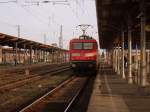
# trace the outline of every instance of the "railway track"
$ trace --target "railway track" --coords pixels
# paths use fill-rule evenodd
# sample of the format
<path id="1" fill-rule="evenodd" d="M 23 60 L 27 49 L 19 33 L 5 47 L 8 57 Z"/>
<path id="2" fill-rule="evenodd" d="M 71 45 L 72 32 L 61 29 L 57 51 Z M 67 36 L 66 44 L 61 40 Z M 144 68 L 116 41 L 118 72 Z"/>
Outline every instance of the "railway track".
<path id="1" fill-rule="evenodd" d="M 30 82 L 39 80 L 43 78 L 45 78 L 45 76 L 51 74 L 51 75 L 65 71 L 70 69 L 70 67 L 66 66 L 64 67 L 60 67 L 56 69 L 44 71 L 45 72 L 40 72 L 40 73 L 36 75 L 32 75 L 28 77 L 26 77 L 22 79 L 5 84 L 1 85 L 0 86 L 0 92 L 6 91 L 5 92 L 11 89 L 13 89 L 24 85 L 25 84 L 30 83 Z"/>
<path id="2" fill-rule="evenodd" d="M 86 82 L 87 84 L 89 78 L 87 77 L 72 77 L 72 78 L 64 82 L 52 90 L 47 93 L 46 94 L 35 101 L 18 112 L 68 112 L 68 111 L 74 102 L 78 97 L 80 93 L 86 85 Z"/>
<path id="3" fill-rule="evenodd" d="M 11 77 L 17 75 L 15 74 L 20 75 L 26 74 L 25 73 L 25 71 L 26 67 L 22 68 L 15 69 L 9 70 L 11 69 L 6 70 L 2 70 L 2 72 L 0 69 L 0 78 L 5 78 L 3 77 L 7 78 L 5 77 Z M 40 71 L 46 70 L 46 71 L 50 69 L 48 68 L 54 69 L 60 67 L 65 67 L 66 66 L 67 67 L 69 65 L 56 65 L 58 66 L 54 65 L 56 66 L 48 65 L 43 66 L 33 67 L 29 66 L 28 68 L 30 72 L 30 73 L 35 74 L 43 73 Z"/>

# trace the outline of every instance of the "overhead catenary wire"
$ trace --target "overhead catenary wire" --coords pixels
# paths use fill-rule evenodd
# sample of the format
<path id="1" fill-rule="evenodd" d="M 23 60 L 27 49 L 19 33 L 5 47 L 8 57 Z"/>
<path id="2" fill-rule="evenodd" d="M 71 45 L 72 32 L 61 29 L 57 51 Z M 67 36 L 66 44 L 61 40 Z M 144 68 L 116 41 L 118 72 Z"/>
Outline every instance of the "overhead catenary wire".
<path id="1" fill-rule="evenodd" d="M 47 24 L 46 22 L 39 18 L 39 16 L 38 16 L 35 14 L 34 14 L 28 9 L 20 5 L 19 6 L 32 16 L 34 18 L 37 20 L 39 20 L 37 21 L 41 23 L 44 24 L 42 23 Z"/>
<path id="2" fill-rule="evenodd" d="M 21 4 L 19 4 L 18 0 L 15 0 L 13 1 L 13 0 L 12 1 L 5 1 L 5 2 L 3 1 L 2 3 L 10 3 L 10 2 L 13 2 L 19 4 L 20 7 L 23 8 L 26 12 L 29 13 L 31 16 L 34 17 L 36 20 L 38 20 L 40 23 L 44 23 L 45 24 L 45 23 L 48 24 L 48 22 L 46 23 L 45 20 L 43 18 L 41 19 L 41 18 L 43 15 L 39 17 L 38 15 L 39 15 L 39 14 L 38 15 L 34 14 L 34 12 L 31 11 L 30 9 L 27 9 L 26 7 L 24 7 L 24 5 Z M 74 15 L 75 12 L 74 9 L 70 6 L 70 3 L 68 2 L 68 0 L 53 0 L 53 1 L 48 0 L 47 1 L 45 0 L 45 1 L 43 1 L 43 3 L 48 3 L 48 2 L 63 3 L 63 2 L 68 3 L 68 6 L 70 7 Z M 80 18 L 78 17 L 78 15 L 75 15 L 75 17 L 77 18 L 77 21 L 80 21 Z M 54 21 L 57 25 L 60 26 L 61 23 L 59 23 L 54 20 Z M 31 3 L 37 3 L 37 1 L 31 1 Z M 41 3 L 42 3 L 42 0 Z M 40 14 L 40 15 L 42 15 Z M 27 2 L 27 1 L 26 1 Z M 28 1 L 29 2 L 29 1 Z M 39 1 L 40 2 L 40 1 Z"/>
<path id="3" fill-rule="evenodd" d="M 38 1 L 30 1 L 32 0 L 28 1 L 26 0 L 23 2 L 30 3 L 52 3 L 50 2 L 54 3 L 52 2 L 59 3 L 68 3 L 68 4 L 71 9 L 73 13 L 76 17 L 79 22 L 80 20 L 80 19 L 77 13 L 77 9 L 76 12 L 74 10 L 70 4 L 70 1 L 72 0 L 52 0 Z M 76 1 L 76 5 L 78 5 L 83 12 L 85 11 L 84 8 L 83 9 L 78 0 L 74 0 Z M 2 1 L 6 3 L 13 2 L 18 3 L 18 0 L 13 0 L 11 1 Z M 32 16 L 36 16 L 37 17 L 36 15 L 31 14 Z M 23 8 L 26 10 L 28 10 L 28 9 Z M 28 11 L 27 12 L 31 13 L 31 10 L 30 12 Z M 81 0 L 83 1 L 85 0 Z M 29 5 L 29 4 L 28 3 L 28 5 Z M 39 20 L 39 17 L 38 18 Z M 57 22 L 57 24 L 58 24 L 58 23 Z M 60 24 L 59 23 L 59 25 L 60 25 Z"/>
<path id="4" fill-rule="evenodd" d="M 0 1 L 0 4 L 11 3 L 17 3 L 19 1 L 17 0 L 10 0 L 8 1 Z"/>
<path id="5" fill-rule="evenodd" d="M 65 19 L 63 19 L 63 18 L 55 14 L 54 11 L 53 11 L 50 9 L 46 10 L 48 9 L 43 9 L 42 7 L 42 9 L 46 15 L 48 13 L 49 15 L 51 10 L 51 14 L 53 22 L 55 22 L 56 22 L 57 26 L 58 25 L 61 25 L 63 23 L 58 23 L 59 22 Z M 59 17 L 59 21 L 57 22 L 56 21 L 56 19 L 53 17 L 57 17 L 57 21 Z M 49 10 L 49 11 L 48 12 L 48 10 Z"/>
<path id="6" fill-rule="evenodd" d="M 81 22 L 79 17 L 72 7 L 71 6 L 70 4 L 68 5 L 72 12 L 72 13 L 75 17 L 77 21 L 77 22 Z M 68 0 L 68 2 L 69 2 L 69 1 Z"/>
<path id="7" fill-rule="evenodd" d="M 36 10 L 36 12 L 39 13 L 37 14 L 42 16 L 40 17 L 43 17 L 43 12 L 42 15 L 41 14 L 42 13 Z M 58 22 L 57 24 L 55 20 L 52 21 L 55 22 L 55 24 L 59 25 L 59 24 Z M 35 14 L 35 11 L 34 12 Z M 45 16 L 47 15 L 44 15 Z M 48 17 L 46 17 L 46 18 L 47 18 Z"/>
<path id="8" fill-rule="evenodd" d="M 6 24 L 10 26 L 11 27 L 16 27 L 18 25 L 10 23 L 0 20 L 0 23 L 2 23 L 6 25 Z"/>
<path id="9" fill-rule="evenodd" d="M 29 26 L 25 26 L 20 24 L 20 23 L 17 24 L 17 23 L 16 24 L 13 24 L 5 21 L 0 20 L 0 22 L 2 27 L 2 24 L 4 24 L 4 26 L 3 27 L 6 26 L 7 28 L 12 27 L 14 29 L 15 28 L 17 32 L 17 26 L 18 26 L 18 24 L 19 24 L 19 26 L 21 27 L 21 30 L 23 30 L 26 29 L 27 32 L 23 32 L 25 35 L 28 35 L 28 33 L 29 33 L 33 35 L 33 33 L 31 33 L 31 30 L 33 32 L 33 30 L 37 30 L 38 32 L 37 34 L 42 33 L 44 30 L 46 30 L 46 27 L 42 29 L 41 29 L 41 27 L 38 27 L 39 28 L 36 27 L 33 29 L 34 28 L 30 29 L 30 27 Z M 34 31 L 34 35 L 36 32 Z M 41 30 L 43 31 L 41 32 Z M 9 25 L 7 26 L 7 25 Z M 27 33 L 27 32 L 29 32 Z M 27 11 L 27 10 L 26 10 Z M 31 15 L 31 14 L 30 15 Z M 37 17 L 36 17 L 37 18 Z M 48 29 L 48 28 L 47 28 Z"/>
<path id="10" fill-rule="evenodd" d="M 39 16 L 36 15 L 40 15 L 41 18 L 43 15 L 39 14 L 39 12 L 37 12 L 38 14 L 34 14 L 34 15 L 32 15 L 34 18 L 37 18 L 40 23 L 42 21 L 42 23 L 44 23 L 47 26 L 47 32 L 50 26 L 48 26 L 48 20 L 46 21 L 46 19 L 44 17 L 43 20 L 39 18 Z M 52 26 L 51 29 L 54 30 Z M 30 10 L 24 9 L 28 11 Z M 28 12 L 32 14 L 31 12 Z M 33 11 L 35 13 L 35 11 Z M 43 21 L 43 20 L 45 20 Z"/>
<path id="11" fill-rule="evenodd" d="M 83 13 L 84 15 L 84 8 L 82 8 L 82 7 L 78 1 L 79 0 L 74 0 L 76 1 L 76 5 L 79 6 Z"/>
<path id="12" fill-rule="evenodd" d="M 47 13 L 44 12 L 46 11 L 41 8 L 43 10 L 42 15 L 43 13 L 42 17 L 44 15 L 45 18 L 47 18 L 47 23 L 49 23 L 49 18 L 50 18 L 49 14 L 46 14 L 50 12 L 47 11 Z M 52 18 L 54 23 L 59 26 L 62 24 L 60 23 L 59 23 L 55 20 L 54 16 L 56 16 L 52 11 L 53 16 L 52 14 L 53 17 Z M 37 14 L 38 12 L 40 13 L 42 12 L 40 12 L 38 10 Z M 49 16 L 46 16 L 47 15 Z"/>
<path id="13" fill-rule="evenodd" d="M 42 3 L 56 3 L 52 5 L 58 5 L 61 4 L 61 5 L 68 5 L 68 0 L 45 0 L 45 1 L 26 1 L 27 3 L 34 3 L 34 4 L 31 5 L 32 6 L 32 5 L 36 5 L 35 3 L 39 2 L 38 3 L 41 3 L 41 4 L 38 4 L 39 7 Z M 54 20 L 55 23 L 60 26 L 62 23 L 59 23 L 57 21 Z M 25 5 L 25 6 L 28 6 L 28 5 Z M 59 20 L 62 21 L 62 19 Z M 60 17 L 58 17 L 59 19 Z M 52 13 L 55 14 L 52 12 Z M 43 13 L 44 13 L 45 11 Z M 46 15 L 48 15 L 46 14 Z M 30 5 L 29 5 L 30 6 Z M 43 9 L 42 9 L 43 10 Z M 49 12 L 48 12 L 49 13 Z M 56 15 L 55 15 L 56 16 Z"/>
<path id="14" fill-rule="evenodd" d="M 45 25 L 45 21 L 41 20 L 38 16 L 34 14 L 29 10 L 26 8 L 25 8 L 20 4 L 19 4 L 18 0 L 13 0 L 15 1 L 10 1 L 0 2 L 1 3 L 11 3 L 11 2 L 15 3 L 19 6 L 25 11 L 29 14 L 31 15 L 29 16 L 31 16 L 37 20 L 39 22 L 43 24 L 44 23 Z"/>
<path id="15" fill-rule="evenodd" d="M 33 12 L 39 13 L 37 15 L 41 15 L 40 17 L 42 17 L 43 20 L 46 20 L 47 23 L 47 25 L 53 29 L 53 26 L 50 26 L 49 22 L 50 23 L 49 20 L 50 20 L 50 16 L 47 17 L 46 15 L 47 15 L 47 13 L 45 13 L 45 11 L 42 12 L 42 15 L 41 15 L 41 11 L 38 11 L 36 10 L 36 11 L 34 10 Z M 54 25 L 60 26 L 62 23 L 60 23 L 55 20 L 54 17 L 52 18 L 53 20 Z M 29 7 L 33 5 L 21 5 L 25 7 L 29 6 Z M 40 4 L 37 6 L 40 7 L 41 9 Z M 55 1 L 55 2 L 60 2 L 60 1 Z M 67 0 L 64 1 L 65 3 Z M 30 3 L 32 3 L 31 1 Z M 59 16 L 58 18 L 60 18 Z M 43 11 L 43 8 L 42 8 Z M 43 17 L 44 14 L 44 17 Z M 44 19 L 47 18 L 47 19 Z M 37 2 L 35 1 L 35 2 Z M 62 19 L 60 21 L 61 21 Z M 61 1 L 62 2 L 62 1 Z M 34 3 L 34 2 L 33 2 Z M 54 14 L 54 13 L 53 13 Z"/>
<path id="16" fill-rule="evenodd" d="M 63 5 L 67 5 L 68 0 L 45 0 L 39 1 L 41 0 L 35 1 L 29 0 L 31 1 L 26 0 L 25 3 L 30 3 L 34 5 L 38 5 L 46 3 L 52 3 L 54 5 L 59 4 Z"/>
<path id="17" fill-rule="evenodd" d="M 52 21 L 56 23 L 57 22 L 53 19 L 55 18 L 51 18 L 54 20 Z M 73 11 L 75 9 L 73 9 L 70 7 Z M 59 25 L 58 22 L 57 25 Z M 44 12 L 45 12 L 45 11 L 44 10 Z M 58 16 L 58 18 L 59 18 L 59 17 Z M 62 19 L 61 18 L 61 20 L 62 20 Z M 79 19 L 78 20 L 79 22 Z"/>
<path id="18" fill-rule="evenodd" d="M 46 30 L 46 28 L 50 31 L 51 29 L 52 31 L 54 27 L 59 26 L 60 26 L 61 22 L 63 24 L 64 21 L 65 23 L 66 18 L 63 22 L 63 17 L 60 18 L 61 15 L 56 14 L 58 13 L 54 14 L 56 13 L 50 14 L 52 13 L 48 11 L 51 8 L 41 8 L 41 5 L 40 7 L 41 3 L 40 5 L 35 8 L 36 7 L 30 7 L 30 5 L 31 4 L 26 5 L 29 6 L 29 7 L 22 6 L 24 5 L 24 1 L 26 0 L 19 0 L 19 2 L 14 2 L 13 5 L 14 3 L 18 4 L 19 8 L 20 7 L 26 12 L 33 18 L 30 19 L 34 18 L 32 19 L 35 20 L 39 23 L 43 25 L 43 28 L 44 26 Z M 73 17 L 74 21 L 74 23 L 81 23 L 81 18 L 84 18 L 81 16 L 80 15 L 81 12 L 78 11 L 81 9 L 83 13 L 83 9 L 85 8 L 81 7 L 81 4 L 79 0 L 78 1 L 78 2 L 80 6 L 77 6 L 77 4 L 75 4 L 75 0 L 63 0 L 67 2 L 68 2 L 69 5 L 64 6 L 64 8 L 66 8 L 70 9 L 69 12 L 69 13 L 71 12 L 72 13 L 71 16 Z M 12 5 L 11 1 L 10 3 L 9 1 L 10 5 Z M 74 6 L 80 7 L 76 9 L 77 8 Z M 57 32 L 55 31 L 57 30 L 53 31 L 51 32 Z M 25 26 L 20 26 L 23 27 L 27 27 Z M 43 0 L 39 0 L 37 1 L 41 1 Z M 35 9 L 37 8 L 38 10 Z M 65 24 L 64 26 L 66 27 Z M 31 29 L 34 30 L 36 29 Z M 51 5 L 53 5 L 52 3 Z M 44 11 L 45 9 L 46 11 Z M 85 16 L 84 14 L 83 16 Z M 48 29 L 47 27 L 48 25 Z"/>

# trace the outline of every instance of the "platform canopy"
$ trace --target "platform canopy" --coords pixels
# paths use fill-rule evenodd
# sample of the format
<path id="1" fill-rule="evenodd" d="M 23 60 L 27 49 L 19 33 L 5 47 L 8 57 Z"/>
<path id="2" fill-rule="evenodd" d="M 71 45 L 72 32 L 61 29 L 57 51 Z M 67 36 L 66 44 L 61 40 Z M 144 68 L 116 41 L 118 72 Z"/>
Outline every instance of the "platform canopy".
<path id="1" fill-rule="evenodd" d="M 128 23 L 130 22 L 132 32 L 132 36 L 133 44 L 138 43 L 140 43 L 140 18 L 143 14 L 142 15 L 141 10 L 143 11 L 144 9 L 144 13 L 146 18 L 146 26 L 145 28 L 147 32 L 146 31 L 147 38 L 146 42 L 150 42 L 150 4 L 150 0 L 96 0 L 97 17 L 98 21 L 99 39 L 101 48 L 111 48 L 113 47 L 115 43 L 119 41 L 121 36 L 121 31 L 123 30 L 125 32 L 125 41 L 127 41 L 127 34 Z"/>
<path id="2" fill-rule="evenodd" d="M 23 48 L 28 49 L 30 49 L 32 45 L 32 49 L 43 50 L 50 51 L 54 50 L 54 51 L 56 50 L 67 51 L 67 50 L 56 47 L 51 45 L 47 45 L 37 42 L 34 41 L 21 38 L 20 38 L 13 36 L 1 33 L 0 34 L 0 45 L 2 46 L 6 46 L 15 48 L 16 47 L 20 49 L 25 49 Z M 17 43 L 17 47 L 16 45 Z"/>

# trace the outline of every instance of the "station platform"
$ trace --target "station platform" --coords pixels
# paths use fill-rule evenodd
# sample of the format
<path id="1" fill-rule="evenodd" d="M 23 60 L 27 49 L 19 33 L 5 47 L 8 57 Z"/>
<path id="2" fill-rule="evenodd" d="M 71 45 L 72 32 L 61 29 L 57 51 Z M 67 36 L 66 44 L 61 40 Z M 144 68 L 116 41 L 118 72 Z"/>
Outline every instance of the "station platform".
<path id="1" fill-rule="evenodd" d="M 111 68 L 109 68 L 105 67 L 102 71 L 101 69 L 99 73 L 97 76 L 94 84 L 94 88 L 92 93 L 91 98 L 89 103 L 87 112 L 150 112 L 150 94 L 144 95 L 138 93 L 139 89 L 138 86 L 132 84 L 128 84 L 126 80 L 124 80 L 119 76 L 113 72 Z"/>

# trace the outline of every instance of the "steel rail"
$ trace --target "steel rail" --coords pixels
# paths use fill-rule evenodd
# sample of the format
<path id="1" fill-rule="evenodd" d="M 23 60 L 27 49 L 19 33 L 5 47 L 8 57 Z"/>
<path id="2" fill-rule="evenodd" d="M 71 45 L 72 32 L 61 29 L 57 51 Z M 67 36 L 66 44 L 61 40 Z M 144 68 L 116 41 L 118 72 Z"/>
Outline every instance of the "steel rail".
<path id="1" fill-rule="evenodd" d="M 31 106 L 39 102 L 44 98 L 49 95 L 51 95 L 61 88 L 62 87 L 67 84 L 75 78 L 75 76 L 74 76 L 72 77 L 59 85 L 55 88 L 50 91 L 38 99 L 36 100 L 32 103 L 19 111 L 19 112 L 23 112 L 30 108 L 31 107 L 33 107 Z"/>
<path id="2" fill-rule="evenodd" d="M 68 105 L 63 112 L 69 112 L 69 111 L 71 107 L 72 106 L 79 96 L 82 90 L 83 90 L 87 83 L 89 79 L 88 77 L 85 82 L 82 86 L 77 92 L 76 94 L 71 100 Z"/>
<path id="3" fill-rule="evenodd" d="M 41 77 L 41 75 L 45 75 L 49 73 L 51 73 L 51 75 L 65 71 L 70 69 L 70 67 L 66 67 L 65 69 L 64 67 L 62 68 L 63 67 L 59 68 L 58 69 L 54 71 L 55 70 L 50 70 L 48 73 L 48 71 L 44 73 L 43 73 L 33 76 L 21 79 L 20 80 L 9 83 L 2 85 L 0 85 L 0 91 L 6 90 L 5 91 L 13 88 L 14 87 L 22 86 L 22 84 L 25 84 L 33 80 L 38 80 L 44 77 Z"/>

